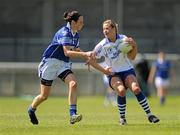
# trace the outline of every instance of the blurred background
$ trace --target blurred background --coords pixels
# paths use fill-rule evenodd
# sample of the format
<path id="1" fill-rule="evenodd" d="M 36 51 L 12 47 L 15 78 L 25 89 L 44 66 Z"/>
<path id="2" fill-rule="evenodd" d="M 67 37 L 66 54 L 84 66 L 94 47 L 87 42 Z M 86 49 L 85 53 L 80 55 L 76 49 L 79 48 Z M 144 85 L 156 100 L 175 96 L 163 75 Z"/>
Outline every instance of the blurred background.
<path id="1" fill-rule="evenodd" d="M 55 32 L 65 24 L 62 16 L 65 11 L 72 10 L 78 10 L 84 17 L 84 22 L 85 24 L 83 29 L 80 33 L 81 38 L 80 41 L 80 46 L 85 52 L 93 49 L 97 42 L 103 38 L 102 29 L 102 22 L 106 19 L 114 19 L 118 24 L 119 32 L 132 37 L 135 39 L 138 45 L 138 52 L 145 55 L 150 65 L 157 58 L 157 54 L 159 51 L 163 51 L 167 53 L 167 58 L 173 62 L 173 67 L 176 73 L 175 79 L 172 82 L 170 87 L 169 94 L 180 94 L 179 90 L 180 86 L 179 79 L 180 81 L 180 62 L 179 64 L 180 56 L 180 49 L 178 49 L 180 41 L 180 0 L 0 0 L 0 96 L 21 96 L 36 95 L 39 91 L 39 79 L 37 75 L 37 67 L 42 57 L 42 54 L 44 50 L 49 44 Z M 80 60 L 75 59 L 74 70 L 78 80 L 79 95 L 101 95 L 105 94 L 105 87 L 102 80 L 102 74 L 94 70 L 88 72 L 87 67 L 82 64 Z M 57 96 L 62 96 L 67 95 L 67 88 L 60 80 L 56 80 L 53 86 L 52 95 Z M 151 93 L 155 92 L 153 85 L 151 88 Z"/>

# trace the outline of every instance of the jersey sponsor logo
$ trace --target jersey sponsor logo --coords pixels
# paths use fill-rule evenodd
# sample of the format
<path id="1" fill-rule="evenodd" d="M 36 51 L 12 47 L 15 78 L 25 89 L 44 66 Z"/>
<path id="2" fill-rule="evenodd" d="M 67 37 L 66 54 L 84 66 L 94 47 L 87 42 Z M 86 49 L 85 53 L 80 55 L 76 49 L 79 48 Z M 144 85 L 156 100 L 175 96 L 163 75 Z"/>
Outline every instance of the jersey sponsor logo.
<path id="1" fill-rule="evenodd" d="M 106 57 L 111 58 L 109 59 L 114 59 L 118 57 L 120 52 L 118 51 L 117 46 L 113 45 L 109 45 L 109 44 L 103 47 L 104 48 Z"/>

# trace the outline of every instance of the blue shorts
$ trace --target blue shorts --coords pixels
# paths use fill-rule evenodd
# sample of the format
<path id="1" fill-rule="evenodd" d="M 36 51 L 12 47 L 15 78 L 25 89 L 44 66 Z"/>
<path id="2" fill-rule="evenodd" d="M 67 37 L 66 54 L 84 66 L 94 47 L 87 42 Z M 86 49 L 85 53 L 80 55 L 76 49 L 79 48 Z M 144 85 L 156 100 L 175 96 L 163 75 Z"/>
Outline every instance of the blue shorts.
<path id="1" fill-rule="evenodd" d="M 113 75 L 108 76 L 109 80 L 109 86 L 113 89 L 111 85 L 111 81 L 112 77 L 119 77 L 122 81 L 125 87 L 126 87 L 125 84 L 125 80 L 128 75 L 132 75 L 136 76 L 135 71 L 134 69 L 130 69 L 125 71 L 119 72 L 117 72 Z"/>

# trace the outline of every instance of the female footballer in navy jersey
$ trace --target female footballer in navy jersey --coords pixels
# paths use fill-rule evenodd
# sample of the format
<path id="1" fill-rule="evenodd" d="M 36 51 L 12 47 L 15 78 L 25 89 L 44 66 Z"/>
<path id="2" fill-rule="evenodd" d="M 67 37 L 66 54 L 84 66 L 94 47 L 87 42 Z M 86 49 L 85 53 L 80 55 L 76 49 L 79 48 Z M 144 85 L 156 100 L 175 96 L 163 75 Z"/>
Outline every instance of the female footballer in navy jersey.
<path id="1" fill-rule="evenodd" d="M 167 92 L 167 90 L 170 84 L 170 75 L 174 75 L 172 71 L 173 71 L 172 69 L 172 65 L 170 61 L 168 60 L 166 60 L 166 55 L 165 53 L 161 51 L 158 55 L 158 59 L 154 62 L 153 63 L 153 64 L 150 71 L 148 81 L 150 83 L 152 83 L 155 76 L 155 85 L 157 89 L 157 96 L 159 97 L 160 105 L 164 105 Z"/>
<path id="2" fill-rule="evenodd" d="M 153 123 L 155 123 L 159 121 L 159 119 L 151 113 L 150 108 L 148 104 L 145 96 L 141 90 L 137 81 L 136 76 L 131 60 L 135 59 L 137 52 L 137 47 L 136 43 L 133 39 L 117 33 L 117 24 L 111 20 L 105 20 L 103 24 L 103 33 L 105 37 L 104 39 L 97 44 L 94 50 L 94 57 L 99 58 L 104 57 L 105 59 L 105 63 L 110 67 L 112 67 L 112 72 L 116 73 L 114 75 L 110 75 L 108 76 L 109 80 L 109 85 L 110 83 L 111 88 L 115 90 L 117 94 L 117 104 L 120 116 L 120 117 L 119 121 L 121 125 L 125 125 L 127 123 L 126 120 L 125 114 L 126 106 L 126 89 L 128 88 L 133 92 L 137 99 L 139 103 L 147 115 L 149 121 Z M 132 46 L 132 50 L 126 54 L 125 54 L 120 51 L 119 40 L 123 40 L 121 39 L 125 38 L 126 42 Z"/>
<path id="3" fill-rule="evenodd" d="M 76 90 L 77 84 L 76 79 L 72 71 L 71 70 L 71 63 L 68 59 L 75 57 L 79 57 L 86 60 L 91 59 L 91 56 L 92 52 L 83 52 L 79 47 L 79 36 L 78 31 L 82 29 L 83 25 L 83 17 L 79 12 L 75 11 L 70 11 L 72 12 L 65 12 L 64 15 L 64 19 L 67 23 L 67 25 L 58 30 L 54 36 L 54 37 L 51 43 L 44 52 L 42 62 L 39 64 L 38 71 L 41 82 L 40 87 L 40 93 L 39 95 L 35 97 L 30 106 L 28 109 L 28 113 L 30 118 L 30 121 L 34 124 L 38 124 L 38 120 L 35 113 L 37 106 L 47 99 L 50 93 L 52 84 L 54 79 L 59 78 L 65 82 L 68 86 L 69 90 L 68 98 L 70 109 L 69 107 L 70 117 L 70 123 L 73 124 L 80 121 L 82 119 L 82 115 L 81 114 L 77 114 L 77 94 Z M 102 68 L 101 66 L 96 63 L 91 62 L 92 66 L 105 74 L 111 74 L 110 70 Z"/>

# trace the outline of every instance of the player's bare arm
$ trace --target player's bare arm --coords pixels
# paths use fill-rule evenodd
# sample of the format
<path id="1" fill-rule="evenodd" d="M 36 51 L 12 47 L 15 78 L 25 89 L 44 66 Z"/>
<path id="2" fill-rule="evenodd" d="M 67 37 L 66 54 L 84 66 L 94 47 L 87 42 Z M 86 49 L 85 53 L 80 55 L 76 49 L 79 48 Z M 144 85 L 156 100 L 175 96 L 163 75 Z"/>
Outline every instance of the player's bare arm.
<path id="1" fill-rule="evenodd" d="M 97 63 L 96 59 L 92 59 L 92 58 L 88 60 L 87 64 L 89 64 L 94 68 L 107 75 L 113 75 L 114 74 L 111 69 L 111 67 L 104 68 Z"/>
<path id="2" fill-rule="evenodd" d="M 71 49 L 71 46 L 63 46 L 64 51 L 65 55 L 72 58 L 75 57 L 86 58 L 87 60 L 89 56 L 90 58 L 90 54 L 86 52 L 82 52 L 80 49 L 76 49 L 79 51 L 75 51 Z"/>

